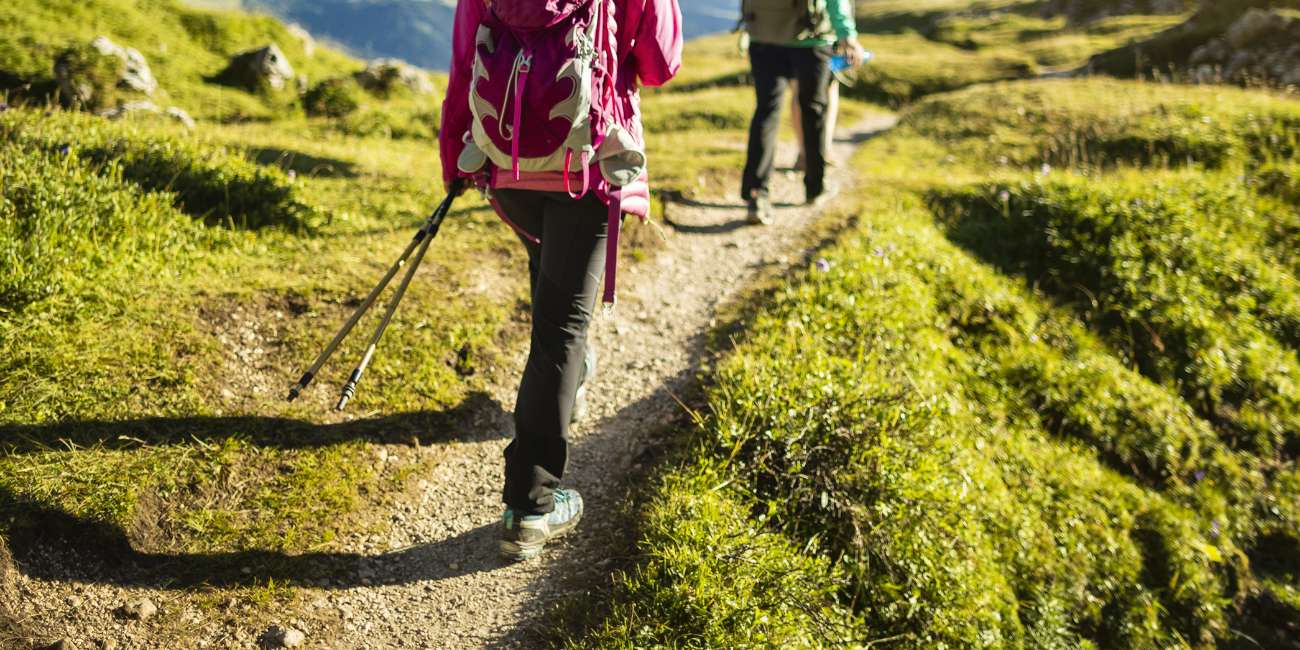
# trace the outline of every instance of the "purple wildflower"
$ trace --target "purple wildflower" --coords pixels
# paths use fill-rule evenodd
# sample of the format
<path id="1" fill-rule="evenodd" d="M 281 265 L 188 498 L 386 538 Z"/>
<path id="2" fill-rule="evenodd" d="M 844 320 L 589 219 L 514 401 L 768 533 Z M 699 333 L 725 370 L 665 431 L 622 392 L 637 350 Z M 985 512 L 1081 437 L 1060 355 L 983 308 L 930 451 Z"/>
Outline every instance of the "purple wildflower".
<path id="1" fill-rule="evenodd" d="M 62 155 L 68 155 L 70 151 L 70 146 L 67 144 L 63 144 L 58 148 L 58 152 Z"/>
<path id="2" fill-rule="evenodd" d="M 290 181 L 295 180 L 297 175 L 296 171 L 291 169 L 292 170 L 288 170 L 287 175 Z"/>
<path id="3" fill-rule="evenodd" d="M 9 105 L 5 102 L 0 101 L 0 112 L 4 112 L 8 110 L 9 109 Z"/>
<path id="4" fill-rule="evenodd" d="M 1040 167 L 1040 175 L 1045 176 L 1049 175 L 1052 171 L 1052 165 L 1045 163 Z"/>
<path id="5" fill-rule="evenodd" d="M 824 272 L 828 272 L 831 268 L 831 262 L 824 258 L 821 258 L 816 261 L 816 267 L 818 271 Z"/>
<path id="6" fill-rule="evenodd" d="M 1199 470 L 1194 473 L 1194 478 L 1196 483 L 1198 483 L 1205 479 L 1206 473 L 1204 470 Z"/>
<path id="7" fill-rule="evenodd" d="M 1210 533 L 1211 537 L 1217 539 L 1220 534 L 1220 529 L 1219 524 L 1216 520 L 1211 522 Z"/>

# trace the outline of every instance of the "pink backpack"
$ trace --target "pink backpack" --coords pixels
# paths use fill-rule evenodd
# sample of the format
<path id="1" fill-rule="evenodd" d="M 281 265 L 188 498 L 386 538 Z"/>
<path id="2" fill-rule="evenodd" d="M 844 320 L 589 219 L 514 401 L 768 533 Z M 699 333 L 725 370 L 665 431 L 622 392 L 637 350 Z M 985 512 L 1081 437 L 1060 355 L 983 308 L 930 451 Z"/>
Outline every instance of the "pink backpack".
<path id="1" fill-rule="evenodd" d="M 611 36 L 614 10 L 613 0 L 491 0 L 476 36 L 476 50 L 469 90 L 471 123 L 457 167 L 470 176 L 481 171 L 489 162 L 519 178 L 520 172 L 563 172 L 566 189 L 573 198 L 580 198 L 593 188 L 588 168 L 596 162 L 612 197 L 645 174 L 646 157 L 642 147 L 621 125 L 620 104 L 615 99 L 616 47 Z M 610 204 L 610 229 L 607 255 L 606 302 L 613 302 L 613 270 L 621 211 L 617 198 Z M 571 174 L 581 174 L 581 186 L 576 192 L 571 183 Z"/>

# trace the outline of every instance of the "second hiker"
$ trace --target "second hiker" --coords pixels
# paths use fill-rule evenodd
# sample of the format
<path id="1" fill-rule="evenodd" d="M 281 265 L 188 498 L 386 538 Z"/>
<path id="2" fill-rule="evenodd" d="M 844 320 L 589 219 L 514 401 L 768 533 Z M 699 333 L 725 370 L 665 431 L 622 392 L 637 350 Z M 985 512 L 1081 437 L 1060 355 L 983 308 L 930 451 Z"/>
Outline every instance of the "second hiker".
<path id="1" fill-rule="evenodd" d="M 751 223 L 771 223 L 772 211 L 769 195 L 769 179 L 774 167 L 776 141 L 782 102 L 787 84 L 797 81 L 802 137 L 805 146 L 804 167 L 805 198 L 808 203 L 816 202 L 825 192 L 827 110 L 831 73 L 831 59 L 837 52 L 846 58 L 850 66 L 859 65 L 865 54 L 859 43 L 849 0 L 742 0 L 742 19 L 749 36 L 749 54 L 756 95 L 755 110 L 749 133 L 747 158 L 742 181 L 742 196 L 746 200 Z"/>

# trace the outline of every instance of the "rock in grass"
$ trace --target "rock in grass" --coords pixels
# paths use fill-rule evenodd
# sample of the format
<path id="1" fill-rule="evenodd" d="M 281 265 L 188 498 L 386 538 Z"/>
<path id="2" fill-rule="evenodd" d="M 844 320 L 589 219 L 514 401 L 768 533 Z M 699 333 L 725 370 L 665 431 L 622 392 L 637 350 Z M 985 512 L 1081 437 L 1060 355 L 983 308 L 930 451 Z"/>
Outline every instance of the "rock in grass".
<path id="1" fill-rule="evenodd" d="M 178 107 L 169 107 L 165 112 L 166 115 L 181 123 L 188 129 L 193 129 L 197 126 L 195 120 L 185 111 Z"/>
<path id="2" fill-rule="evenodd" d="M 119 82 L 120 86 L 151 96 L 158 89 L 158 84 L 144 56 L 136 49 L 118 45 L 106 36 L 100 36 L 91 41 L 91 46 L 103 54 L 115 57 L 122 61 L 124 66 Z"/>
<path id="3" fill-rule="evenodd" d="M 1245 82 L 1264 81 L 1285 86 L 1300 83 L 1300 20 L 1279 12 L 1251 9 L 1235 22 L 1223 36 L 1211 40 L 1193 51 L 1188 61 L 1194 80 L 1204 83 L 1223 81 Z"/>
<path id="4" fill-rule="evenodd" d="M 295 78 L 294 70 L 287 58 L 277 44 L 273 43 L 240 53 L 234 56 L 224 70 L 216 76 L 217 82 L 254 91 L 269 89 L 274 90 L 283 90 L 288 82 Z"/>
<path id="5" fill-rule="evenodd" d="M 129 116 L 141 113 L 148 113 L 157 114 L 162 111 L 157 105 L 150 101 L 143 100 L 141 101 L 125 102 L 113 107 L 98 112 L 97 114 L 103 117 L 115 120 L 125 118 Z"/>
<path id="6" fill-rule="evenodd" d="M 121 103 L 114 107 L 99 111 L 97 114 L 108 119 L 122 119 L 136 114 L 145 113 L 165 115 L 184 125 L 188 129 L 196 128 L 196 122 L 187 112 L 178 107 L 170 107 L 164 111 L 153 102 L 145 100 Z"/>
<path id="7" fill-rule="evenodd" d="M 60 53 L 55 62 L 54 71 L 61 95 L 68 102 L 93 108 L 111 104 L 116 91 L 152 95 L 159 86 L 145 58 L 138 50 L 121 46 L 103 35 L 92 40 L 88 46 L 74 46 Z"/>
<path id="8" fill-rule="evenodd" d="M 419 95 L 431 95 L 435 93 L 435 88 L 429 76 L 423 71 L 399 59 L 381 58 L 370 62 L 365 70 L 356 73 L 355 79 L 360 86 L 373 94 L 386 97 L 398 89 L 405 88 Z"/>
<path id="9" fill-rule="evenodd" d="M 134 620 L 145 621 L 155 616 L 159 612 L 157 607 L 149 598 L 144 598 L 124 605 L 120 610 L 121 614 L 127 618 Z"/>
<path id="10" fill-rule="evenodd" d="M 263 634 L 261 640 L 264 645 L 274 648 L 291 648 L 300 647 L 305 641 L 305 634 L 301 631 L 291 627 L 283 627 L 276 625 L 269 627 Z"/>

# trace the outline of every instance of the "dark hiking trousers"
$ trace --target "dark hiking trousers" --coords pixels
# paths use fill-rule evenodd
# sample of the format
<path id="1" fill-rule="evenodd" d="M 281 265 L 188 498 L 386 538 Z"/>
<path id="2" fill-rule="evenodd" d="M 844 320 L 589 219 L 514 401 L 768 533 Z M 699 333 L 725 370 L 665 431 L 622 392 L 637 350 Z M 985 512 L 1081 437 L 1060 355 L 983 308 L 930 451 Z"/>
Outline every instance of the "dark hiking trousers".
<path id="1" fill-rule="evenodd" d="M 756 194 L 767 195 L 770 176 L 773 170 L 778 129 L 785 90 L 790 80 L 797 80 L 804 142 L 814 144 L 806 147 L 805 189 L 809 198 L 821 194 L 824 189 L 825 161 L 828 153 L 824 148 L 829 86 L 831 81 L 830 59 L 834 50 L 830 47 L 794 47 L 757 43 L 751 43 L 749 53 L 756 94 L 755 113 L 750 128 L 747 160 L 743 176 L 742 197 L 747 200 Z"/>
<path id="2" fill-rule="evenodd" d="M 524 514 L 544 514 L 554 509 L 553 493 L 564 473 L 567 462 L 569 424 L 577 390 L 585 370 L 586 338 L 604 268 L 608 212 L 605 204 L 592 194 L 575 201 L 567 193 L 501 189 L 493 191 L 503 212 L 519 228 L 541 240 L 538 245 L 523 238 L 529 257 L 532 306 L 531 347 L 519 388 L 515 411 L 515 438 L 505 450 L 505 475 L 503 501 L 509 508 Z"/>

